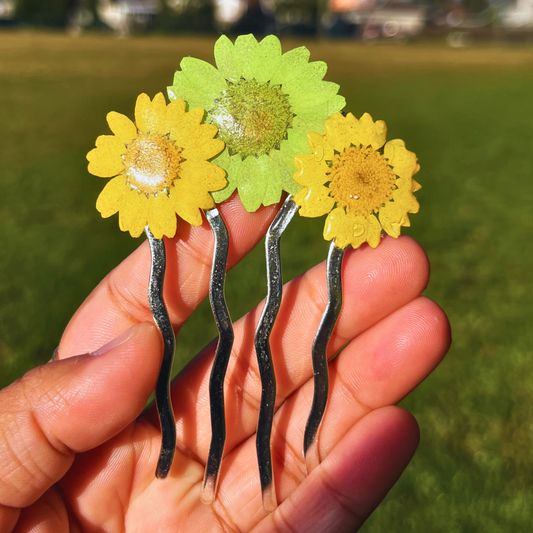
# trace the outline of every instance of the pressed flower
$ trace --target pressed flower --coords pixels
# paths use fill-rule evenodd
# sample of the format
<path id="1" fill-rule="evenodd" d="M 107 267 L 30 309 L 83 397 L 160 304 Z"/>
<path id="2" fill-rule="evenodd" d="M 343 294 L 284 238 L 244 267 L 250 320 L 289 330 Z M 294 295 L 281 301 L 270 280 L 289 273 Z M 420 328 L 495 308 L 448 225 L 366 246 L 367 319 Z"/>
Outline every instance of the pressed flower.
<path id="1" fill-rule="evenodd" d="M 102 135 L 96 139 L 96 148 L 87 154 L 89 172 L 97 176 L 111 179 L 98 197 L 96 207 L 103 217 L 107 218 L 118 212 L 120 229 L 138 238 L 147 225 L 155 238 L 174 237 L 177 225 L 176 214 L 195 227 L 202 224 L 201 209 L 212 209 L 215 205 L 210 193 L 226 186 L 225 171 L 209 161 L 224 149 L 223 141 L 215 138 L 218 129 L 213 124 L 202 124 L 205 111 L 199 107 L 186 112 L 184 100 L 179 99 L 167 105 L 163 93 L 158 93 L 152 101 L 145 93 L 138 96 L 135 109 L 135 123 L 124 115 L 114 112 L 107 114 L 107 122 L 114 135 Z"/>
<path id="2" fill-rule="evenodd" d="M 234 45 L 226 36 L 220 37 L 215 44 L 214 52 L 216 67 L 198 59 L 187 57 L 180 62 L 181 71 L 176 72 L 173 85 L 168 88 L 169 99 L 184 98 L 190 106 L 200 106 L 206 110 L 206 121 L 218 127 L 218 138 L 226 142 L 226 148 L 214 161 L 228 172 L 228 186 L 212 195 L 217 202 L 225 201 L 237 187 L 243 206 L 252 213 L 262 205 L 269 205 L 279 202 L 283 190 L 295 195 L 302 187 L 292 180 L 294 156 L 308 151 L 306 143 L 307 133 L 311 131 L 322 132 L 325 120 L 345 106 L 345 99 L 337 94 L 339 85 L 322 80 L 328 67 L 324 62 L 309 62 L 310 52 L 303 46 L 283 54 L 278 37 L 268 36 L 259 42 L 251 35 L 237 37 Z"/>
<path id="3" fill-rule="evenodd" d="M 336 112 L 325 124 L 324 135 L 309 133 L 307 140 L 312 153 L 295 156 L 294 163 L 298 169 L 293 179 L 304 187 L 293 199 L 300 207 L 300 215 L 307 217 L 317 217 L 327 214 L 324 230 L 324 239 L 329 240 L 335 239 L 335 243 L 340 249 L 351 245 L 355 249 L 365 242 L 374 248 L 379 244 L 382 230 L 396 239 L 400 234 L 401 227 L 411 225 L 407 213 L 418 213 L 419 205 L 413 193 L 422 187 L 412 178 L 420 169 L 415 154 L 406 149 L 404 141 L 398 139 L 386 142 L 386 124 L 382 121 L 374 122 L 370 114 L 365 114 L 358 120 L 351 113 L 345 116 Z"/>

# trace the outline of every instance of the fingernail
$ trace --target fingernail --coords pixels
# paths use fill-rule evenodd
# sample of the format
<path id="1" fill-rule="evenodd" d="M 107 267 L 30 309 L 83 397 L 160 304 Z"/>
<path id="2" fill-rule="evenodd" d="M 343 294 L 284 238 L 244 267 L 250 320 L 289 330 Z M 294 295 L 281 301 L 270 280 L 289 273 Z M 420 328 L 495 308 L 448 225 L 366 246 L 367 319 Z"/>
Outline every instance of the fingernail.
<path id="1" fill-rule="evenodd" d="M 136 331 L 140 324 L 136 324 L 136 325 L 127 330 L 119 336 L 103 346 L 92 352 L 88 355 L 101 355 L 108 352 L 113 349 L 125 343 L 133 337 Z"/>

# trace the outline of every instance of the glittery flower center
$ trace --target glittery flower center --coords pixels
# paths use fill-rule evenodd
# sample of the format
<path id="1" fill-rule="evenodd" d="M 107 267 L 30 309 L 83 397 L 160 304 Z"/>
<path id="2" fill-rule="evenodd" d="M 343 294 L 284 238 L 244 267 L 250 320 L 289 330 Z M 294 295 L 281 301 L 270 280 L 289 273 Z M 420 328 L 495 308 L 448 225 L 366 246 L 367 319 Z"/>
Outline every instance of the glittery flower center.
<path id="1" fill-rule="evenodd" d="M 215 107 L 210 111 L 211 121 L 219 128 L 218 137 L 226 143 L 230 152 L 239 154 L 243 159 L 249 156 L 258 156 L 269 153 L 273 148 L 279 147 L 280 143 L 286 136 L 294 115 L 291 110 L 287 97 L 281 90 L 279 86 L 270 86 L 269 83 L 260 84 L 255 80 L 242 80 L 236 84 L 229 84 L 228 88 L 216 102 Z"/>
<path id="2" fill-rule="evenodd" d="M 157 134 L 147 134 L 139 133 L 137 138 L 133 139 L 128 145 L 124 160 L 125 173 L 130 186 L 145 194 L 156 194 L 167 189 L 178 175 L 181 158 L 181 150 L 165 136 Z"/>
<path id="3" fill-rule="evenodd" d="M 377 212 L 388 200 L 392 199 L 392 194 L 395 187 L 396 176 L 385 158 L 371 147 L 362 148 L 351 146 L 342 153 L 334 156 L 330 173 L 330 193 L 339 207 L 345 207 L 347 212 L 356 215 L 369 216 L 373 211 Z"/>

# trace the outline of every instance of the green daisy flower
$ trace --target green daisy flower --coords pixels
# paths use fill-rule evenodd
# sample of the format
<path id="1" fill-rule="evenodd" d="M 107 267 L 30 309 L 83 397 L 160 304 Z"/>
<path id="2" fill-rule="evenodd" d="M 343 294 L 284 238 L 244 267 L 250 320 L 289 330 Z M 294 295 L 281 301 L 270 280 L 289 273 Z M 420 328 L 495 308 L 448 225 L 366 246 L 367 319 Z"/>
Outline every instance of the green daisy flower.
<path id="1" fill-rule="evenodd" d="M 234 45 L 226 36 L 221 36 L 214 45 L 215 66 L 193 57 L 184 57 L 180 64 L 181 70 L 176 72 L 173 85 L 167 89 L 170 100 L 181 98 L 188 102 L 189 108 L 201 107 L 206 110 L 206 122 L 214 124 L 218 127 L 218 137 L 226 143 L 226 149 L 212 161 L 227 171 L 228 187 L 211 194 L 217 203 L 228 199 L 236 188 L 247 211 L 254 212 L 262 205 L 270 205 L 280 201 L 282 190 L 295 195 L 302 188 L 291 178 L 294 172 L 293 157 L 308 152 L 307 135 L 311 130 L 323 135 L 325 121 L 345 106 L 345 99 L 338 95 L 339 85 L 322 80 L 328 67 L 323 61 L 309 63 L 310 51 L 302 46 L 282 54 L 281 43 L 276 36 L 268 36 L 259 42 L 251 35 L 237 37 Z"/>

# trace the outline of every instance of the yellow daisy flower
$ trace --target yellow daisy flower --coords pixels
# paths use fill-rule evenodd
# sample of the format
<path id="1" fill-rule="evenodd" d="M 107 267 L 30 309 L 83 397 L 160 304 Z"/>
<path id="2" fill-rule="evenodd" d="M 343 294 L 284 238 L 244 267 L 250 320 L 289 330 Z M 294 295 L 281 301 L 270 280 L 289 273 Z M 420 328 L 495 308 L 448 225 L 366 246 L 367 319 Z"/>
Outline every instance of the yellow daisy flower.
<path id="1" fill-rule="evenodd" d="M 328 214 L 324 229 L 324 239 L 329 240 L 335 239 L 336 246 L 344 248 L 351 244 L 354 249 L 366 242 L 374 249 L 379 244 L 382 230 L 396 239 L 400 234 L 401 227 L 410 225 L 408 213 L 418 213 L 419 203 L 412 193 L 422 188 L 412 177 L 420 170 L 416 155 L 406 149 L 404 141 L 398 139 L 386 142 L 386 124 L 382 121 L 374 122 L 370 114 L 364 114 L 358 121 L 351 112 L 345 116 L 336 112 L 325 124 L 325 136 L 312 132 L 308 134 L 307 141 L 312 153 L 294 157 L 294 163 L 298 170 L 292 178 L 304 187 L 293 199 L 300 207 L 300 215 L 307 217 L 316 217 Z"/>
<path id="2" fill-rule="evenodd" d="M 195 227 L 202 224 L 202 209 L 212 209 L 215 205 L 210 193 L 226 187 L 225 171 L 208 160 L 219 154 L 225 147 L 224 141 L 214 138 L 218 131 L 215 125 L 201 124 L 205 111 L 198 107 L 186 113 L 184 100 L 179 99 L 167 105 L 163 93 L 158 93 L 152 101 L 145 93 L 138 96 L 135 108 L 135 124 L 125 115 L 114 112 L 107 114 L 107 122 L 114 135 L 102 135 L 97 138 L 96 147 L 87 154 L 89 172 L 96 176 L 113 179 L 109 181 L 97 199 L 96 208 L 105 219 L 119 212 L 119 223 L 121 231 L 129 231 L 132 237 L 139 237 L 147 224 L 156 239 L 175 236 L 176 230 L 176 214 Z"/>

